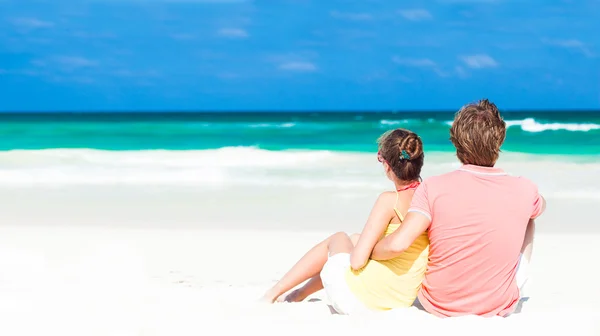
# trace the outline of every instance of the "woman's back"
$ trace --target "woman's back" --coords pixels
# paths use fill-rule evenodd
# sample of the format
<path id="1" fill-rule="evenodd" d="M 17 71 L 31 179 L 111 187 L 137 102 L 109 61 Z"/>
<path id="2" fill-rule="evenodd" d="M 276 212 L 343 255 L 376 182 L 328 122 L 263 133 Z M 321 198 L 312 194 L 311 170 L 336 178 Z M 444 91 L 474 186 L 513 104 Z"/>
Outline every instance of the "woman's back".
<path id="1" fill-rule="evenodd" d="M 361 269 L 356 271 L 350 270 L 344 275 L 351 291 L 367 306 L 372 309 L 383 310 L 411 306 L 415 299 L 422 283 L 427 265 L 429 250 L 429 241 L 427 231 L 415 240 L 411 246 L 401 255 L 393 259 L 382 261 L 371 260 Z M 387 198 L 389 198 L 390 210 L 392 218 L 381 238 L 385 237 L 399 228 L 408 209 L 417 184 L 407 190 L 385 193 Z"/>

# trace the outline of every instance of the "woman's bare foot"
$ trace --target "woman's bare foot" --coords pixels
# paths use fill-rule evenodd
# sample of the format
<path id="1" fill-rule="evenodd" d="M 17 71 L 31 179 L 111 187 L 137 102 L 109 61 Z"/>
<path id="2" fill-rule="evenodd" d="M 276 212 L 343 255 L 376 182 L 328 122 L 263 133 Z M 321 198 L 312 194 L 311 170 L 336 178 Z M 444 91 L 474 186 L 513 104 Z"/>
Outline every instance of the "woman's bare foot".
<path id="1" fill-rule="evenodd" d="M 299 302 L 303 301 L 307 297 L 304 292 L 303 288 L 299 288 L 289 293 L 290 294 L 280 296 L 277 300 L 277 302 Z"/>
<path id="2" fill-rule="evenodd" d="M 270 289 L 263 295 L 263 296 L 260 300 L 261 302 L 270 303 L 270 304 L 275 302 L 279 296 L 280 295 L 276 288 L 275 287 Z"/>

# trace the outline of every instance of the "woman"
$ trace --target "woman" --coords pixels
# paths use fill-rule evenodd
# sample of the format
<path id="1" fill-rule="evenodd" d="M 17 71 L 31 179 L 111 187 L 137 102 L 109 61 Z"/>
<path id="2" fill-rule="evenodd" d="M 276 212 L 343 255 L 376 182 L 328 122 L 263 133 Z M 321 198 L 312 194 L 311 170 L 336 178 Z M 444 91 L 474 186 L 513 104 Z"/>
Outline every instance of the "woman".
<path id="1" fill-rule="evenodd" d="M 400 226 L 409 207 L 413 195 L 421 180 L 420 175 L 424 157 L 422 141 L 415 133 L 402 129 L 397 129 L 383 134 L 378 141 L 378 160 L 382 163 L 386 175 L 394 183 L 394 191 L 383 192 L 378 198 L 373 208 L 362 233 L 349 236 L 342 232 L 336 233 L 309 250 L 280 281 L 264 294 L 263 300 L 271 303 L 277 301 L 299 302 L 319 290 L 324 288 L 334 309 L 341 314 L 353 314 L 365 309 L 382 310 L 411 306 L 421 285 L 428 259 L 429 243 L 427 232 L 418 237 L 410 248 L 394 259 L 383 261 L 370 260 L 369 258 L 375 245 L 379 240 L 395 231 Z M 307 280 L 309 280 L 304 286 L 285 296 L 281 295 Z"/>

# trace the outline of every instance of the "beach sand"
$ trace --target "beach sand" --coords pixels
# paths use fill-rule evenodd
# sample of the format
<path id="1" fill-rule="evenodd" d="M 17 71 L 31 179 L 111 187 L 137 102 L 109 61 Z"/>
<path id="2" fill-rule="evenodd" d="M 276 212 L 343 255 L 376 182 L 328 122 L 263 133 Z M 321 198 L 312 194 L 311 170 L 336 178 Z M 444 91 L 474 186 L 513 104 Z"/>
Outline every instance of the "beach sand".
<path id="1" fill-rule="evenodd" d="M 548 212 L 539 220 L 532 267 L 531 299 L 524 305 L 521 313 L 505 318 L 470 317 L 439 319 L 413 308 L 353 317 L 332 314 L 322 291 L 304 303 L 261 304 L 258 299 L 308 248 L 336 231 L 356 232 L 360 230 L 377 195 L 376 189 L 350 194 L 335 188 L 282 188 L 270 187 L 206 188 L 163 186 L 70 186 L 0 187 L 0 203 L 4 205 L 0 217 L 0 335 L 232 335 L 250 333 L 265 335 L 363 335 L 375 332 L 418 335 L 531 335 L 535 333 L 565 335 L 600 335 L 600 272 L 596 266 L 600 251 L 600 230 L 596 224 L 599 199 L 548 197 Z"/>

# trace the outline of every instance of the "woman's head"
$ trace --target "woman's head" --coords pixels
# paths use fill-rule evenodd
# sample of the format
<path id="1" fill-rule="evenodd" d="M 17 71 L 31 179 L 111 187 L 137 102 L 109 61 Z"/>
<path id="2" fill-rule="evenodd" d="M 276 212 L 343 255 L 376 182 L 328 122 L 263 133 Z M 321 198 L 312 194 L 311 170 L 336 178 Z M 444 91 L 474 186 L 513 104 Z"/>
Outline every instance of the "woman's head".
<path id="1" fill-rule="evenodd" d="M 421 171 L 424 161 L 423 145 L 419 136 L 413 132 L 403 129 L 396 129 L 384 133 L 378 140 L 378 160 L 384 164 L 384 168 L 388 177 L 393 180 L 395 178 L 401 181 L 415 181 L 420 180 Z"/>

